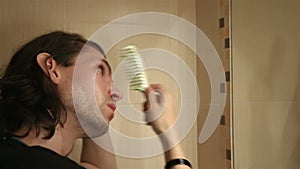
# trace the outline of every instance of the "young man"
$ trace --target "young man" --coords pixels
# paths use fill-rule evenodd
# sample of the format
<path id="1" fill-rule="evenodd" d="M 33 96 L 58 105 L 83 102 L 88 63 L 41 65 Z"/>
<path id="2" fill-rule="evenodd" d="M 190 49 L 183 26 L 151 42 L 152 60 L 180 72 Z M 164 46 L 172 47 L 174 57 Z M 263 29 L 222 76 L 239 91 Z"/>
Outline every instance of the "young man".
<path id="1" fill-rule="evenodd" d="M 50 169 L 77 169 L 86 168 L 91 169 L 95 168 L 116 169 L 115 156 L 103 150 L 88 137 L 101 137 L 107 133 L 109 122 L 113 119 L 116 103 L 122 97 L 112 86 L 112 73 L 103 51 L 98 45 L 85 39 L 81 35 L 57 31 L 43 35 L 27 43 L 14 54 L 2 75 L 0 81 L 0 165 L 1 169 L 37 168 Z M 149 123 L 157 134 L 162 133 L 172 125 L 173 111 L 174 104 L 170 95 L 159 85 L 151 85 L 145 92 L 147 100 L 145 106 L 148 116 L 156 114 L 158 110 L 152 107 L 164 107 L 164 112 L 161 117 Z M 96 102 L 96 108 L 90 105 L 90 96 L 80 84 L 73 84 L 73 77 L 76 63 L 79 58 L 84 58 L 86 67 L 84 71 L 91 72 L 96 72 L 92 79 L 95 87 L 93 92 Z M 190 168 L 188 163 L 179 144 L 165 153 L 167 163 L 166 168 L 183 169 Z M 83 144 L 80 165 L 65 157 L 71 150 L 76 138 L 83 138 Z M 171 138 L 161 138 L 165 142 L 172 142 Z M 159 94 L 153 95 L 153 91 L 159 91 Z M 87 128 L 83 129 L 82 124 Z"/>

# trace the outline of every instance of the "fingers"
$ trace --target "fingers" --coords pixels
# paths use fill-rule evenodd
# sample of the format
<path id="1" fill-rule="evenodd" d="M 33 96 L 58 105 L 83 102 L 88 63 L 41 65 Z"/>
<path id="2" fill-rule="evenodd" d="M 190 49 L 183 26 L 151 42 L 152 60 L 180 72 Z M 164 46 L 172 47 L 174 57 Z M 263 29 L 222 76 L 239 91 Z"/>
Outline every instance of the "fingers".
<path id="1" fill-rule="evenodd" d="M 163 91 L 161 92 L 165 93 L 165 90 L 162 85 L 158 84 L 151 84 L 146 90 L 145 92 L 148 96 L 151 92 L 151 91 L 156 90 Z"/>
<path id="2" fill-rule="evenodd" d="M 155 94 L 153 93 L 157 92 L 164 96 L 165 98 L 165 94 L 166 92 L 162 85 L 158 84 L 152 84 L 147 88 L 146 88 L 145 92 L 145 96 L 147 100 L 144 104 L 144 111 L 146 111 L 150 109 L 151 105 L 150 100 L 154 100 L 153 97 L 155 97 Z M 150 98 L 151 96 L 152 98 L 152 99 Z"/>
<path id="3" fill-rule="evenodd" d="M 154 84 L 151 84 L 147 89 L 146 87 L 145 93 L 144 93 L 147 100 L 146 101 L 144 104 L 144 111 L 145 111 L 149 110 L 151 105 L 150 106 L 149 97 L 150 93 L 156 88 Z"/>
<path id="4" fill-rule="evenodd" d="M 145 120 L 148 124 L 153 126 L 159 124 L 156 122 L 160 121 L 163 123 L 161 116 L 166 113 L 166 107 L 170 98 L 166 98 L 168 97 L 167 91 L 163 88 L 163 86 L 159 84 L 152 84 L 146 89 L 145 94 L 147 100 L 144 104 Z"/>

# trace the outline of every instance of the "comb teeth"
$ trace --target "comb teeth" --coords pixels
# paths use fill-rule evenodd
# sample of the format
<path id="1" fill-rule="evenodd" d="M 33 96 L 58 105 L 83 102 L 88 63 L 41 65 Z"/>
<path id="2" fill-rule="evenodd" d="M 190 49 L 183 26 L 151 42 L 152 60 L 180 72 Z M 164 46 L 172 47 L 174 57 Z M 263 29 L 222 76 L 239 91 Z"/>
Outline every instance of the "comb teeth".
<path id="1" fill-rule="evenodd" d="M 126 58 L 124 60 L 126 67 L 125 71 L 126 69 L 127 76 L 130 81 L 130 89 L 132 90 L 145 91 L 145 89 L 149 86 L 147 80 L 142 61 L 137 49 L 134 45 L 130 45 L 123 47 L 121 50 L 121 56 Z"/>

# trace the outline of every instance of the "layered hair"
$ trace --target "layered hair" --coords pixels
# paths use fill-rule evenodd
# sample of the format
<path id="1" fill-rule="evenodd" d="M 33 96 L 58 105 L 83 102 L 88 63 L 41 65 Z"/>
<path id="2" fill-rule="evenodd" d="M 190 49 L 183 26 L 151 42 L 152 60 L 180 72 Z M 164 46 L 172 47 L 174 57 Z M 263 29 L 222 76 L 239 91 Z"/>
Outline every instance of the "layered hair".
<path id="1" fill-rule="evenodd" d="M 25 129 L 24 133 L 16 137 L 26 137 L 32 129 L 35 129 L 37 137 L 39 135 L 41 129 L 45 129 L 47 132 L 45 139 L 49 139 L 54 135 L 56 125 L 63 125 L 66 119 L 61 117 L 67 117 L 66 110 L 60 98 L 55 85 L 44 73 L 37 63 L 36 58 L 38 54 L 45 52 L 51 55 L 56 60 L 57 64 L 66 67 L 73 65 L 74 59 L 80 52 L 83 47 L 86 43 L 89 43 L 103 54 L 103 50 L 96 44 L 86 40 L 85 38 L 78 34 L 59 31 L 55 31 L 38 37 L 22 46 L 12 57 L 5 70 L 2 72 L 0 80 L 0 137 L 6 137 L 17 136 L 13 134 L 21 129 Z"/>

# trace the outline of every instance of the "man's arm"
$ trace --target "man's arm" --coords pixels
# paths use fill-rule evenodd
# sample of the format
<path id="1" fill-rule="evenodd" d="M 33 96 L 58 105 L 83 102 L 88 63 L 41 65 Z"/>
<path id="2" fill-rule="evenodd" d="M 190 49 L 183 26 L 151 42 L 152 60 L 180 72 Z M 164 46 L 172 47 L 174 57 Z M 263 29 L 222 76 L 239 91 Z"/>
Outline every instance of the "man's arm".
<path id="1" fill-rule="evenodd" d="M 165 158 L 166 162 L 176 159 L 187 159 L 182 148 L 180 144 L 176 144 L 177 136 L 177 132 L 175 128 L 169 129 L 174 124 L 176 111 L 174 102 L 172 96 L 160 85 L 151 85 L 145 92 L 147 99 L 145 106 L 146 119 L 147 121 L 147 115 L 149 120 L 148 124 L 151 125 L 156 134 L 160 136 L 160 139 L 164 148 L 167 149 L 171 145 L 175 145 L 174 147 L 165 152 Z M 190 167 L 186 165 L 175 165 L 169 169 L 190 169 Z M 158 114 L 156 113 L 162 113 L 159 117 L 154 120 L 150 120 Z M 159 92 L 156 95 L 155 92 Z"/>

